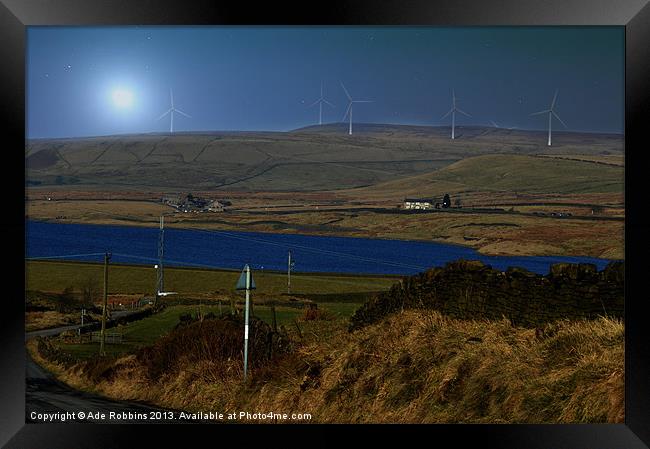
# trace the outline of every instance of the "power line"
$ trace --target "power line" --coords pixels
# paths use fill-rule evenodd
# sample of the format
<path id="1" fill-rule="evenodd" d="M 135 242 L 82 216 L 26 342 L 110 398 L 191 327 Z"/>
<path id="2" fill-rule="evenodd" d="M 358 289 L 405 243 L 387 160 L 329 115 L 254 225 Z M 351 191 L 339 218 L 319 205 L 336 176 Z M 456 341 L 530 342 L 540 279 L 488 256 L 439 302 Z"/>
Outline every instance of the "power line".
<path id="1" fill-rule="evenodd" d="M 221 235 L 230 238 L 259 243 L 286 248 L 288 247 L 295 248 L 310 252 L 325 254 L 359 260 L 361 261 L 372 262 L 381 264 L 421 270 L 426 269 L 425 267 L 389 261 L 344 253 L 329 250 L 317 249 L 302 245 L 297 244 L 272 242 L 252 237 L 246 237 L 232 234 L 225 231 L 198 229 L 189 229 L 185 228 L 184 230 L 213 233 Z"/>
<path id="2" fill-rule="evenodd" d="M 89 253 L 85 254 L 75 254 L 69 255 L 47 256 L 34 256 L 25 258 L 25 260 L 31 260 L 54 259 L 64 259 L 80 257 L 101 256 L 102 256 L 106 253 Z"/>
<path id="3" fill-rule="evenodd" d="M 336 251 L 317 249 L 302 245 L 297 244 L 272 242 L 257 238 L 246 236 L 237 235 L 224 231 L 194 228 L 175 228 L 181 230 L 201 232 L 211 233 L 221 235 L 233 239 L 247 241 L 285 248 L 291 248 L 300 249 L 304 251 L 320 254 L 324 254 L 356 260 L 375 263 L 385 265 L 412 269 L 421 271 L 427 269 L 427 267 L 383 260 L 382 259 L 370 258 L 353 254 L 349 254 Z M 130 220 L 140 220 L 136 217 L 110 213 L 92 209 L 87 209 L 93 212 L 113 217 L 124 218 Z M 169 260 L 167 262 L 177 263 Z"/>

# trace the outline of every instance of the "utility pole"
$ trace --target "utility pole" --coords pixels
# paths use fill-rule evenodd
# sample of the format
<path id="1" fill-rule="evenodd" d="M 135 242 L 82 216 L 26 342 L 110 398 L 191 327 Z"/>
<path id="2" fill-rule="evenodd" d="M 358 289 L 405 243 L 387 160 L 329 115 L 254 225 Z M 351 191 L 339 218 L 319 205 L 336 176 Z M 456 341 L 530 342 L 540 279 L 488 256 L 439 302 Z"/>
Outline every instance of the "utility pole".
<path id="1" fill-rule="evenodd" d="M 155 296 L 155 300 L 154 305 L 157 305 L 159 297 L 159 293 L 164 291 L 164 274 L 163 269 L 164 247 L 164 215 L 160 215 L 160 224 L 158 252 L 158 256 L 159 260 L 157 268 L 158 269 L 157 276 L 157 290 Z"/>
<path id="2" fill-rule="evenodd" d="M 105 355 L 104 347 L 105 345 L 105 334 L 107 311 L 108 282 L 108 266 L 111 255 L 110 253 L 106 252 L 104 256 L 104 289 L 103 302 L 102 321 L 101 328 L 100 351 L 100 355 L 103 356 Z"/>
<path id="3" fill-rule="evenodd" d="M 287 290 L 288 294 L 290 294 L 291 282 L 291 252 L 289 249 L 288 254 L 288 270 L 287 268 L 288 281 Z"/>
<path id="4" fill-rule="evenodd" d="M 271 305 L 272 320 L 272 324 L 273 332 L 276 333 L 277 333 L 277 322 L 275 304 L 275 300 L 272 300 Z"/>

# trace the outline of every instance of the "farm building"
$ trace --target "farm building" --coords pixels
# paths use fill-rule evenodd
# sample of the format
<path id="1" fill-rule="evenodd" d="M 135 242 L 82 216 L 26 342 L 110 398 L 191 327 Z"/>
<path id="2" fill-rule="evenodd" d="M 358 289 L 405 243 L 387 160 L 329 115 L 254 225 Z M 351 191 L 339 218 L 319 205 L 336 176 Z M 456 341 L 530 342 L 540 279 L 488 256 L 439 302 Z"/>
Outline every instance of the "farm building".
<path id="1" fill-rule="evenodd" d="M 232 202 L 224 200 L 212 200 L 195 196 L 190 193 L 183 196 L 167 196 L 162 198 L 163 203 L 176 209 L 177 211 L 187 213 L 212 212 L 223 212 L 226 206 L 230 206 Z"/>
<path id="2" fill-rule="evenodd" d="M 433 209 L 435 204 L 435 200 L 431 198 L 406 198 L 404 201 L 404 209 L 411 210 L 424 210 Z"/>

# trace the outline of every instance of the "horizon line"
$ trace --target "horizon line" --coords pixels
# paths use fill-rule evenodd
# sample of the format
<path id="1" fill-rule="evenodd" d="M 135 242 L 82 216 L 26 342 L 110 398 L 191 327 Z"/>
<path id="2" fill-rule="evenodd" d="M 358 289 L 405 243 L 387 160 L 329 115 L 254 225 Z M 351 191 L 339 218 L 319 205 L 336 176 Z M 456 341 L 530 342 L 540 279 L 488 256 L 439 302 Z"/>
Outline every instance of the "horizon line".
<path id="1" fill-rule="evenodd" d="M 335 125 L 347 126 L 347 124 L 342 122 L 329 122 L 321 125 L 317 124 L 303 126 L 286 130 L 269 130 L 265 129 L 249 130 L 235 129 L 223 130 L 191 130 L 168 132 L 170 131 L 156 131 L 130 132 L 110 134 L 96 134 L 69 136 L 57 136 L 33 137 L 25 136 L 25 140 L 41 140 L 74 139 L 128 136 L 148 135 L 201 134 L 234 133 L 275 133 L 280 134 L 293 133 L 304 129 L 323 127 Z M 354 126 L 386 126 L 418 128 L 451 128 L 451 125 L 404 124 L 396 123 L 372 122 L 360 122 Z M 507 131 L 542 132 L 546 134 L 547 130 L 543 128 L 536 129 L 500 126 L 498 127 L 485 124 L 468 124 L 455 126 L 458 128 L 483 128 Z M 624 136 L 624 132 L 580 130 L 557 130 L 553 133 L 571 133 L 586 134 L 617 135 Z"/>

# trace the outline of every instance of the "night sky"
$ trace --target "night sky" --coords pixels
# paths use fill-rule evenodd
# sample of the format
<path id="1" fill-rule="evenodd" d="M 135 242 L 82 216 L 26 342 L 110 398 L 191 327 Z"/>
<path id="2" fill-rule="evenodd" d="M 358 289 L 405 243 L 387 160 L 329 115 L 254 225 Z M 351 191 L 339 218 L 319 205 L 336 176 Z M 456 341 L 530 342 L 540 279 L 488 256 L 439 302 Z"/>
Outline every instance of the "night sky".
<path id="1" fill-rule="evenodd" d="M 169 131 L 169 117 L 156 121 L 170 107 L 169 88 L 173 89 L 175 106 L 193 118 L 174 115 L 174 131 L 264 130 L 286 131 L 318 123 L 318 106 L 307 107 L 319 98 L 322 80 L 325 98 L 336 107 L 323 106 L 323 123 L 341 122 L 348 102 L 340 85 L 341 80 L 354 99 L 370 100 L 374 103 L 354 105 L 354 122 L 449 126 L 450 118 L 440 118 L 450 109 L 452 87 L 456 92 L 458 107 L 473 117 L 457 116 L 457 125 L 497 125 L 530 129 L 546 129 L 545 116 L 528 116 L 533 112 L 548 109 L 556 88 L 560 90 L 555 110 L 572 131 L 623 133 L 624 123 L 624 27 L 489 27 L 467 28 L 410 27 L 29 27 L 27 53 L 27 138 L 86 136 Z M 564 129 L 556 120 L 553 129 Z"/>

